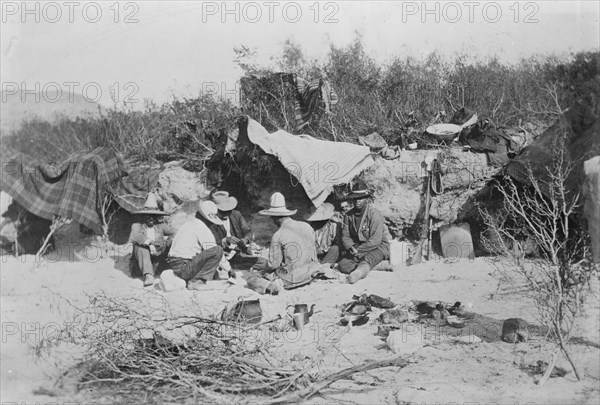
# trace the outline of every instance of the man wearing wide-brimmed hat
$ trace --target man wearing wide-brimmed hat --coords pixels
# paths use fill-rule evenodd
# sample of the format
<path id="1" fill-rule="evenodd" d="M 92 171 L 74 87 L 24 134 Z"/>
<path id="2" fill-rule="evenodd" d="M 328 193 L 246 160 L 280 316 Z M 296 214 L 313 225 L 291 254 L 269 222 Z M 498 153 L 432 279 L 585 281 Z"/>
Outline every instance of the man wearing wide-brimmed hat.
<path id="1" fill-rule="evenodd" d="M 211 201 L 200 201 L 198 210 L 194 218 L 184 224 L 175 235 L 172 244 L 167 261 L 168 266 L 173 270 L 174 274 L 186 281 L 188 289 L 195 290 L 202 289 L 206 282 L 214 279 L 219 264 L 223 259 L 223 249 L 217 244 L 213 234 L 208 227 L 213 224 L 222 224 L 216 205 Z"/>
<path id="2" fill-rule="evenodd" d="M 236 198 L 232 196 L 226 191 L 214 191 L 211 196 L 211 200 L 217 207 L 218 211 L 218 215 L 223 224 L 211 224 L 210 228 L 214 235 L 217 243 L 224 249 L 226 256 L 230 256 L 230 262 L 241 264 L 241 253 L 246 253 L 249 245 L 252 240 L 252 231 L 240 212 L 236 209 L 238 202 Z M 247 266 L 249 267 L 254 264 L 255 260 Z"/>
<path id="3" fill-rule="evenodd" d="M 131 212 L 137 216 L 136 222 L 132 224 L 129 240 L 133 246 L 130 264 L 131 275 L 135 276 L 142 275 L 144 286 L 150 286 L 154 284 L 156 268 L 168 245 L 168 240 L 167 235 L 171 235 L 172 231 L 168 224 L 159 222 L 161 218 L 170 214 L 159 209 L 157 200 L 154 193 L 149 193 L 145 203 L 143 209 Z"/>
<path id="4" fill-rule="evenodd" d="M 341 233 L 342 227 L 338 216 L 332 203 L 323 203 L 321 206 L 313 208 L 309 214 L 305 216 L 305 220 L 310 223 L 314 230 L 317 256 L 321 263 L 336 263 L 339 257 L 341 241 Z"/>
<path id="5" fill-rule="evenodd" d="M 290 217 L 295 214 L 298 210 L 289 210 L 286 206 L 285 198 L 281 193 L 277 192 L 271 196 L 269 209 L 259 211 L 260 215 L 270 216 L 279 229 L 275 233 L 271 240 L 268 259 L 257 262 L 252 269 L 263 272 L 270 281 L 285 280 L 280 283 L 271 283 L 257 276 L 248 280 L 248 285 L 253 289 L 262 293 L 268 292 L 277 294 L 284 285 L 289 288 L 305 284 L 311 281 L 310 273 L 307 277 L 298 273 L 298 269 L 306 270 L 311 263 L 318 263 L 316 255 L 315 236 L 311 226 L 304 222 L 294 220 Z"/>
<path id="6" fill-rule="evenodd" d="M 354 283 L 367 276 L 371 269 L 384 260 L 389 259 L 390 246 L 383 217 L 380 212 L 370 204 L 371 193 L 362 180 L 356 180 L 351 187 L 351 192 L 345 197 L 353 202 L 354 206 L 345 216 L 342 234 L 342 243 L 345 253 L 338 267 L 341 272 L 348 274 L 348 283 Z"/>

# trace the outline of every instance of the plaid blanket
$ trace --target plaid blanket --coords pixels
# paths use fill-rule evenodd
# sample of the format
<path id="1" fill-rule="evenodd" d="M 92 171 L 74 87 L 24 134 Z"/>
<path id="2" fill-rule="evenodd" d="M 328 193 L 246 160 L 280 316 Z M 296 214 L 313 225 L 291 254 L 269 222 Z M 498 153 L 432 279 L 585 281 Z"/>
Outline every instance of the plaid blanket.
<path id="1" fill-rule="evenodd" d="M 0 189 L 6 192 L 25 209 L 38 216 L 51 220 L 56 216 L 68 218 L 91 229 L 97 233 L 101 233 L 101 199 L 105 192 L 109 191 L 112 183 L 121 178 L 123 174 L 122 163 L 113 149 L 109 148 L 98 148 L 90 152 L 77 156 L 59 165 L 44 164 L 37 162 L 29 163 L 26 157 L 22 156 L 3 164 L 0 182 Z"/>

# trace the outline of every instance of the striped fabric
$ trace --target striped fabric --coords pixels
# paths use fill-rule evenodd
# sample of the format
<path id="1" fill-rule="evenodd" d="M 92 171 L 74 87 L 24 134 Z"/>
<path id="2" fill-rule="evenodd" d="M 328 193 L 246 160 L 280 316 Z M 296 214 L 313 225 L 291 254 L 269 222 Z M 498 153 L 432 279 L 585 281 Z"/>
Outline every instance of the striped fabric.
<path id="1" fill-rule="evenodd" d="M 51 220 L 56 216 L 68 218 L 101 234 L 100 199 L 101 195 L 110 184 L 118 179 L 123 175 L 122 164 L 114 150 L 110 148 L 97 148 L 91 152 L 76 157 L 59 165 L 50 165 L 37 162 L 30 163 L 23 157 L 10 161 L 3 165 L 3 174 L 0 180 L 0 189 L 6 192 L 16 201 L 28 211 L 38 216 Z"/>
<path id="2" fill-rule="evenodd" d="M 325 110 L 328 115 L 330 112 L 330 107 L 338 103 L 338 96 L 327 81 L 320 79 L 309 81 L 294 75 L 295 81 L 294 85 L 296 89 L 296 96 L 294 104 L 297 129 L 300 130 L 307 125 L 312 115 L 323 101 L 325 105 Z"/>

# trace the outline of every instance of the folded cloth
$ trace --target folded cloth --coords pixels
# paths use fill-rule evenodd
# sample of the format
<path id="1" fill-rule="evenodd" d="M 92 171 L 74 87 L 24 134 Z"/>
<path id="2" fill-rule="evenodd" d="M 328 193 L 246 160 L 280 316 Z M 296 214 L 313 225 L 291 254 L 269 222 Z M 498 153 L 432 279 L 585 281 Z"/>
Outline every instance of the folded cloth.
<path id="1" fill-rule="evenodd" d="M 315 206 L 320 206 L 333 190 L 333 185 L 348 183 L 358 174 L 374 163 L 368 147 L 349 143 L 319 140 L 307 135 L 294 135 L 282 130 L 270 134 L 257 122 L 248 117 L 248 136 L 251 142 L 259 146 L 267 153 L 277 156 L 282 164 L 302 185 L 307 195 Z"/>

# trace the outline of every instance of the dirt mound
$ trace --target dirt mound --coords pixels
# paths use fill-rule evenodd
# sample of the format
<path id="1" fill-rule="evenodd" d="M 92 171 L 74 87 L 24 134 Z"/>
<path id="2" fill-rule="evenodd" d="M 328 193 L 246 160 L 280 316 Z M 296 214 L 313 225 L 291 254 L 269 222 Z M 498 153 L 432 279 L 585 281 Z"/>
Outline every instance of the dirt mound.
<path id="1" fill-rule="evenodd" d="M 404 235 L 415 222 L 421 222 L 425 212 L 427 171 L 422 163 L 428 155 L 432 156 L 440 161 L 442 173 L 440 194 L 433 194 L 430 211 L 430 215 L 439 221 L 439 224 L 450 223 L 456 220 L 459 212 L 471 197 L 484 186 L 487 181 L 498 169 L 488 165 L 486 155 L 462 151 L 458 149 L 438 149 L 430 150 L 403 151 L 400 157 L 394 160 L 376 159 L 375 164 L 364 173 L 363 178 L 375 191 L 375 205 L 385 217 L 392 232 L 396 235 Z"/>

